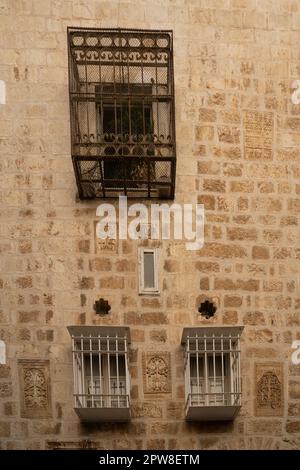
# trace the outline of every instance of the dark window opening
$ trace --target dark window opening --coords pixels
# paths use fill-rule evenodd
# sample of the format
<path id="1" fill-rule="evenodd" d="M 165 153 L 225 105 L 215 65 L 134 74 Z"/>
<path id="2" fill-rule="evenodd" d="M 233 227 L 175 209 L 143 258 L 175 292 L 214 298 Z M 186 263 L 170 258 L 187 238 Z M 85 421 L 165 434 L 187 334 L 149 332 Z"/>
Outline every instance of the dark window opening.
<path id="1" fill-rule="evenodd" d="M 135 156 L 154 155 L 154 149 L 149 147 L 149 143 L 153 142 L 153 114 L 151 105 L 140 98 L 136 97 L 135 99 L 125 98 L 118 99 L 113 102 L 106 99 L 101 99 L 101 94 L 99 93 L 99 101 L 97 104 L 97 127 L 98 135 L 102 136 L 103 141 L 107 144 L 104 151 L 106 156 L 118 156 L 127 157 L 131 155 Z M 132 186 L 139 176 L 147 180 L 148 165 L 143 161 L 140 162 L 129 160 L 124 168 L 120 165 L 118 161 L 110 161 L 107 159 L 104 163 L 104 179 L 107 180 L 105 185 L 114 186 L 114 181 L 118 181 L 121 183 L 123 179 L 129 181 Z M 144 88 L 140 85 L 135 85 L 134 89 L 142 94 Z M 119 85 L 118 90 L 126 93 L 129 87 L 125 85 L 121 88 Z M 154 168 L 152 161 L 149 168 L 153 176 Z M 148 86 L 149 95 L 152 93 Z M 133 88 L 130 84 L 129 91 Z M 129 145 L 134 145 L 131 150 Z M 98 88 L 95 92 L 100 92 Z"/>

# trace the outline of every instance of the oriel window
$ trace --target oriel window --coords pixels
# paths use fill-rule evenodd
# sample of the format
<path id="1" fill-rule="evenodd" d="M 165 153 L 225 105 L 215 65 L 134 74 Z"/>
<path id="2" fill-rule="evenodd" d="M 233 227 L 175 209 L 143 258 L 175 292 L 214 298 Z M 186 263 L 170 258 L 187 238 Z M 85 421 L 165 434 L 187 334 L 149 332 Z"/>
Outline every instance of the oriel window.
<path id="1" fill-rule="evenodd" d="M 174 198 L 176 165 L 174 101 L 173 47 L 172 31 L 68 28 L 69 57 L 69 79 L 72 157 L 80 198 L 113 197 L 119 194 L 125 194 L 130 197 L 145 197 Z"/>

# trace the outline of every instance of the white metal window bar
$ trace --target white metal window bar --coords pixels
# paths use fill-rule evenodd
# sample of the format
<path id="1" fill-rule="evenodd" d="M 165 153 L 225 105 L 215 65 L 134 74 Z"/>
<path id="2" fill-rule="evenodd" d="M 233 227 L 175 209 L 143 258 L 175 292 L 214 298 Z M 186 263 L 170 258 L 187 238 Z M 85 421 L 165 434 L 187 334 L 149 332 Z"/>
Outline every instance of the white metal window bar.
<path id="1" fill-rule="evenodd" d="M 123 411 L 119 416 L 123 418 L 130 415 L 124 411 L 129 410 L 130 402 L 130 388 L 128 364 L 128 345 L 130 341 L 129 328 L 123 327 L 72 326 L 67 328 L 72 338 L 73 369 L 74 377 L 74 404 L 76 412 L 83 418 L 91 420 L 89 417 L 106 417 L 110 419 L 118 418 L 117 411 L 109 413 L 109 410 L 116 409 L 114 410 L 123 409 Z M 105 414 L 91 414 L 91 410 L 106 410 Z"/>
<path id="2" fill-rule="evenodd" d="M 182 343 L 185 347 L 185 358 L 184 362 L 185 378 L 186 404 L 186 416 L 190 419 L 230 419 L 235 415 L 241 405 L 241 384 L 240 361 L 240 336 L 244 327 L 200 327 L 196 328 L 185 328 L 183 334 Z M 215 409 L 219 406 L 219 414 Z M 214 411 L 209 411 L 209 408 L 214 408 Z"/>

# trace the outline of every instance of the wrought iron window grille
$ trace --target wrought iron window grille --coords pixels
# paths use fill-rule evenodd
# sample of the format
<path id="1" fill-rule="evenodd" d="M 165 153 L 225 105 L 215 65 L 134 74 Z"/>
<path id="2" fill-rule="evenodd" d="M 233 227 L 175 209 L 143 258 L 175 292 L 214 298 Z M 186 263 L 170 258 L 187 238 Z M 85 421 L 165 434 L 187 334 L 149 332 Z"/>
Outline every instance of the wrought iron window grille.
<path id="1" fill-rule="evenodd" d="M 185 348 L 184 368 L 185 376 L 185 388 L 186 402 L 185 411 L 187 420 L 197 421 L 220 420 L 233 420 L 241 406 L 241 392 L 240 337 L 244 327 L 192 327 L 183 329 L 182 344 Z"/>
<path id="2" fill-rule="evenodd" d="M 83 421 L 128 421 L 130 417 L 130 380 L 128 364 L 128 345 L 130 341 L 129 327 L 87 326 L 69 326 L 68 330 L 72 339 L 73 370 L 74 382 L 74 410 Z"/>

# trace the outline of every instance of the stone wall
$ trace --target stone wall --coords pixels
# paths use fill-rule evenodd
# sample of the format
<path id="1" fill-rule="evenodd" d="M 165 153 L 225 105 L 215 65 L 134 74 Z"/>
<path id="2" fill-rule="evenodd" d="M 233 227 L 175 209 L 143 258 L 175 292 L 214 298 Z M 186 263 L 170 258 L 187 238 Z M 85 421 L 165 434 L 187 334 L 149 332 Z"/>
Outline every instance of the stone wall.
<path id="1" fill-rule="evenodd" d="M 300 338 L 299 258 L 300 166 L 299 154 L 300 106 L 291 103 L 292 82 L 300 77 L 300 4 L 298 0 L 119 0 L 0 0 L 0 79 L 6 81 L 7 103 L 0 106 L 1 226 L 0 337 L 7 345 L 7 365 L 0 365 L 0 449 L 84 448 L 207 449 L 300 448 L 300 367 L 291 364 L 292 341 Z M 160 242 L 161 295 L 156 297 L 138 296 L 137 273 L 137 242 L 125 241 L 106 247 L 94 238 L 97 202 L 78 202 L 70 155 L 66 26 L 121 27 L 173 29 L 176 97 L 177 165 L 176 202 L 204 203 L 206 212 L 205 247 L 199 252 L 187 252 L 182 241 Z M 130 326 L 132 339 L 130 358 L 132 417 L 130 424 L 81 424 L 73 410 L 73 393 L 70 338 L 65 327 L 71 324 L 109 324 Z M 186 423 L 184 419 L 183 355 L 180 340 L 183 326 L 206 325 L 245 325 L 242 344 L 243 407 L 234 422 Z M 158 350 L 169 366 L 171 378 L 164 392 L 147 393 L 147 385 L 143 377 L 143 361 Z M 275 374 L 280 382 L 281 402 L 268 409 L 260 398 L 260 388 L 268 374 Z M 44 384 L 33 410 L 29 392 L 24 385 L 24 374 L 39 376 Z M 197 313 L 199 302 L 211 298 L 219 308 L 214 318 L 207 321 Z M 100 296 L 108 300 L 112 308 L 106 318 L 96 316 L 92 305 Z"/>

